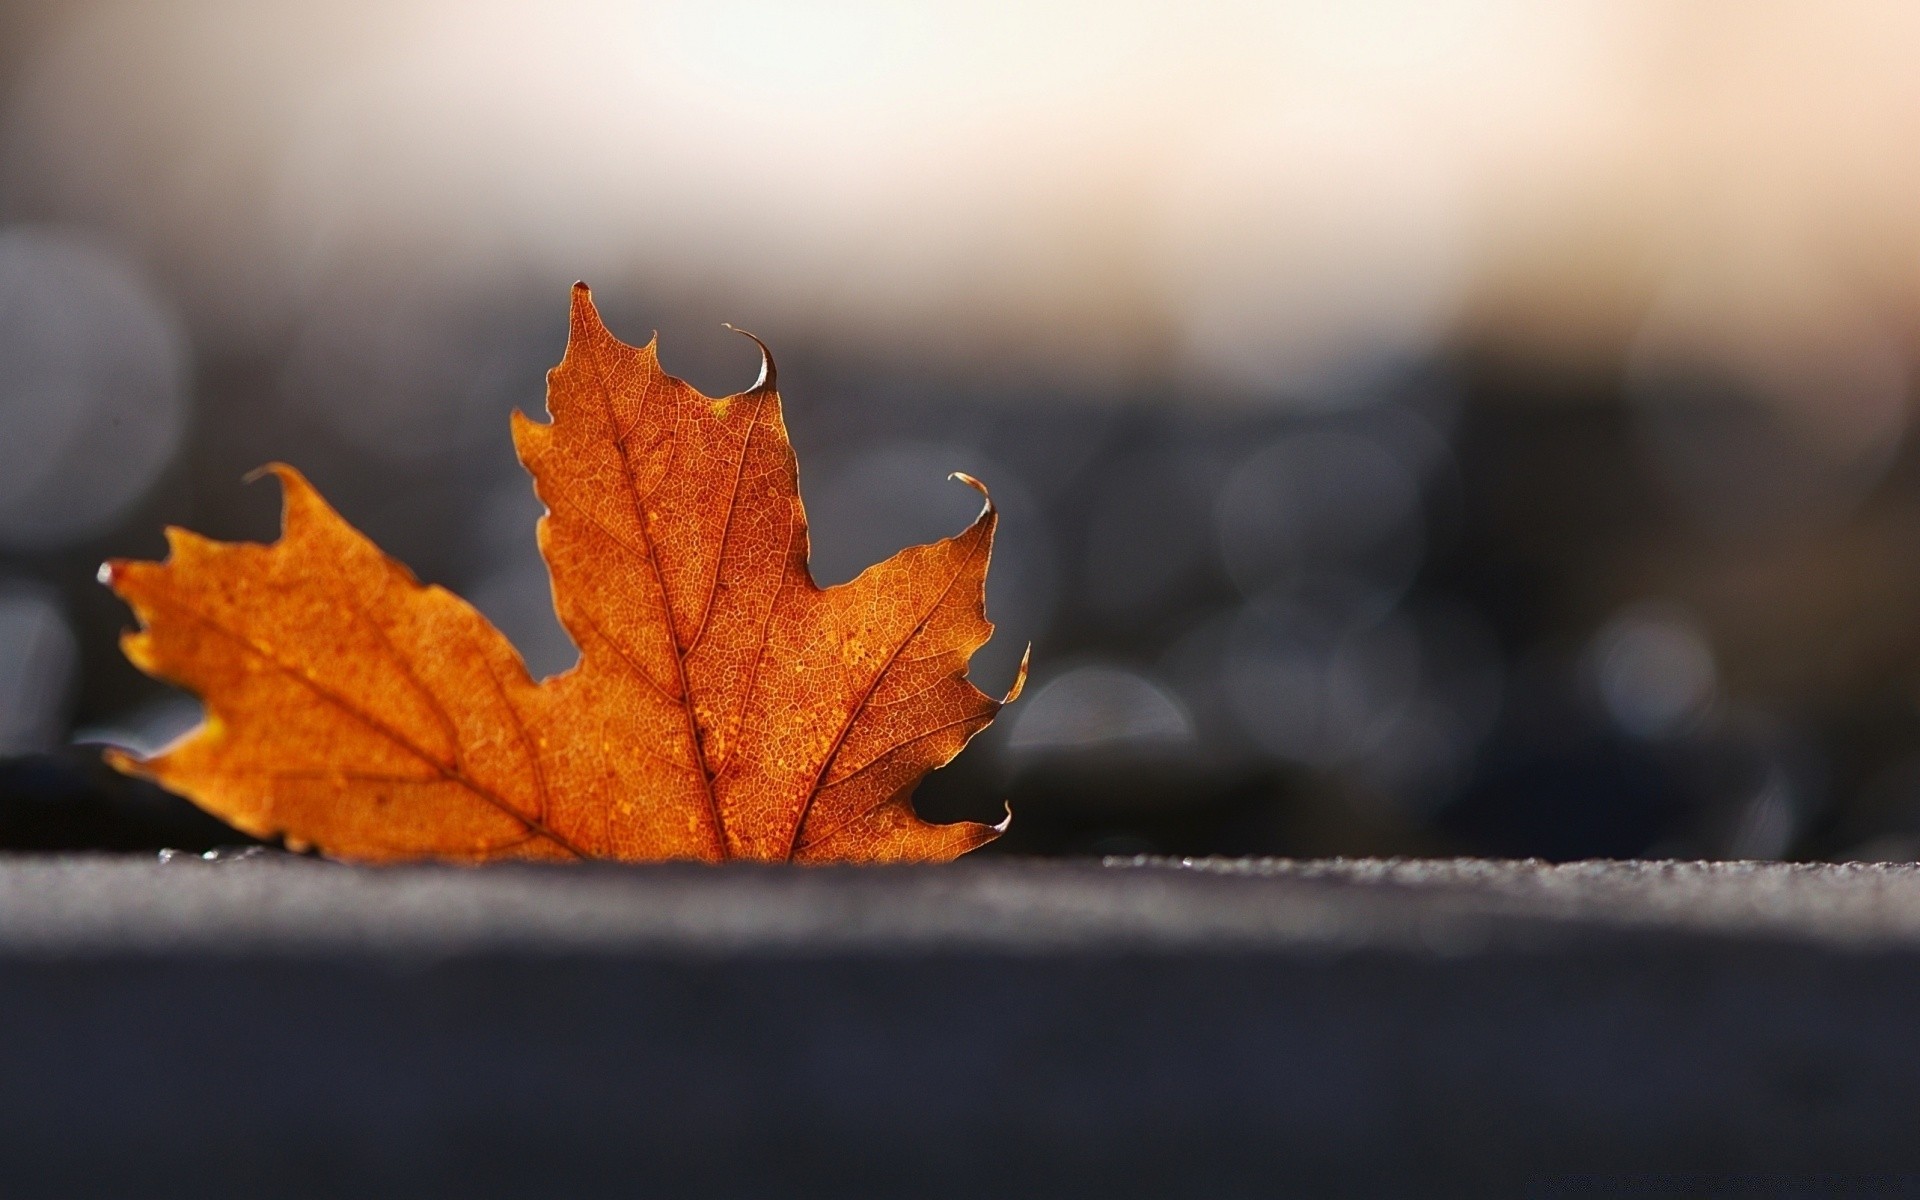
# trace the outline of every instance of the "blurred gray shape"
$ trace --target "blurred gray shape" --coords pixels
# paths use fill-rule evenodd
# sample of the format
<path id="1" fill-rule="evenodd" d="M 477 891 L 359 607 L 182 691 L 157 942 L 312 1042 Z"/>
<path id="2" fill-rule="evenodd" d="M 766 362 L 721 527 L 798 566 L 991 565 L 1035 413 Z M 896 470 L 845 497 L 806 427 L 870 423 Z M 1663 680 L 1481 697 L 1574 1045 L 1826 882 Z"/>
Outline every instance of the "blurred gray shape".
<path id="1" fill-rule="evenodd" d="M 974 656 L 969 673 L 984 691 L 994 695 L 1010 682 L 1026 646 L 1044 635 L 1053 613 L 1058 582 L 1054 548 L 1042 508 L 1012 472 L 966 447 L 897 440 L 852 458 L 820 485 L 802 484 L 809 520 L 812 572 L 822 587 L 840 583 L 909 546 L 959 534 L 980 511 L 979 493 L 945 477 L 961 470 L 984 482 L 1001 514 L 987 578 L 987 616 L 996 625 L 993 639 Z"/>
<path id="2" fill-rule="evenodd" d="M 77 645 L 64 610 L 52 590 L 31 583 L 0 583 L 0 757 L 50 750 L 64 738 L 67 706 L 77 667 Z"/>
<path id="3" fill-rule="evenodd" d="M 1476 746 L 1473 734 L 1450 707 L 1421 697 L 1404 707 L 1380 730 L 1370 746 L 1350 766 L 1346 774 L 1364 786 L 1365 795 L 1353 799 L 1376 810 L 1385 809 L 1389 815 L 1418 821 L 1427 817 L 1449 799 L 1466 777 Z"/>
<path id="4" fill-rule="evenodd" d="M 1095 663 L 1073 668 L 1044 683 L 1016 709 L 1008 745 L 1014 750 L 1025 753 L 1096 748 L 1110 751 L 1164 753 L 1193 745 L 1194 726 L 1178 700 L 1159 684 L 1142 673 L 1122 667 Z"/>
<path id="5" fill-rule="evenodd" d="M 487 575 L 466 591 L 469 602 L 500 630 L 520 653 L 532 677 L 538 680 L 566 671 L 576 664 L 580 654 L 558 621 L 554 607 L 548 574 L 543 565 L 515 563 Z"/>
<path id="6" fill-rule="evenodd" d="M 1197 617 L 1177 636 L 1155 663 L 1155 676 L 1168 682 L 1193 720 L 1199 745 L 1205 756 L 1220 765 L 1241 764 L 1251 758 L 1264 758 L 1242 727 L 1224 682 L 1233 627 L 1240 611 L 1238 606 L 1216 608 Z"/>
<path id="7" fill-rule="evenodd" d="M 204 707 L 195 696 L 182 693 L 170 693 L 117 716 L 109 721 L 74 731 L 72 741 L 77 744 L 91 744 L 119 747 L 145 758 L 158 754 L 200 724 L 204 716 Z"/>
<path id="8" fill-rule="evenodd" d="M 1715 697 L 1718 671 L 1704 630 L 1684 610 L 1673 604 L 1645 602 L 1620 611 L 1596 635 L 1588 655 L 1594 679 L 1605 708 L 1619 728 L 1637 737 L 1655 738 L 1677 733 L 1700 716 Z"/>
<path id="9" fill-rule="evenodd" d="M 1091 509 L 1085 560 L 1085 602 L 1093 611 L 1110 618 L 1137 618 L 1153 611 L 1208 568 L 1214 547 L 1208 536 L 1208 471 L 1218 467 L 1196 454 L 1168 451 L 1135 453 L 1098 471 L 1089 489 Z"/>
<path id="10" fill-rule="evenodd" d="M 1727 848 L 1726 857 L 1738 860 L 1769 860 L 1781 858 L 1789 849 L 1798 830 L 1799 820 L 1791 784 L 1785 773 L 1776 766 L 1768 772 L 1765 782 L 1741 809 Z"/>
<path id="11" fill-rule="evenodd" d="M 1455 602 L 1428 600 L 1404 614 L 1418 640 L 1418 693 L 1377 729 L 1371 741 L 1344 771 L 1369 793 L 1364 799 L 1387 807 L 1393 816 L 1422 820 L 1453 795 L 1468 776 L 1475 755 L 1494 727 L 1502 706 L 1506 675 L 1497 644 L 1487 625 L 1475 611 Z"/>
<path id="12" fill-rule="evenodd" d="M 1395 455 L 1422 482 L 1457 467 L 1448 432 L 1456 422 L 1464 399 L 1459 384 L 1448 378 L 1416 379 L 1394 390 L 1392 399 L 1353 412 L 1340 425 L 1374 441 Z"/>
<path id="13" fill-rule="evenodd" d="M 1229 575 L 1244 594 L 1254 595 L 1314 571 L 1332 569 L 1366 578 L 1375 586 L 1396 594 L 1411 582 L 1425 553 L 1420 480 L 1414 469 L 1380 441 L 1345 430 L 1323 429 L 1286 434 L 1247 456 L 1225 477 L 1216 496 L 1215 518 L 1220 547 Z"/>
<path id="14" fill-rule="evenodd" d="M 104 532 L 125 516 L 170 464 L 180 444 L 188 416 L 189 345 L 172 308 L 124 257 L 71 231 L 15 225 L 0 232 L 0 430 L 0 547 L 31 551 L 66 545 Z"/>
<path id="15" fill-rule="evenodd" d="M 1787 722 L 1766 711 L 1732 702 L 1716 706 L 1690 735 L 1700 763 L 1695 769 L 1701 805 L 1692 851 L 1700 856 L 1721 859 L 1775 859 L 1790 854 L 1796 840 L 1821 807 L 1830 771 L 1818 747 Z"/>
<path id="16" fill-rule="evenodd" d="M 1229 636 L 1223 681 L 1236 716 L 1249 735 L 1277 758 L 1327 768 L 1354 761 L 1379 743 L 1417 695 L 1420 682 L 1420 646 L 1412 626 L 1396 612 L 1369 618 L 1360 604 L 1315 604 L 1276 594 L 1243 607 Z"/>
<path id="17" fill-rule="evenodd" d="M 509 413 L 516 408 L 541 413 L 545 372 L 558 361 L 566 335 L 558 317 L 498 303 L 520 295 L 513 279 L 479 267 L 403 271 L 362 267 L 347 271 L 316 295 L 298 332 L 282 381 L 283 400 L 356 448 L 398 462 L 448 461 L 492 444 L 506 444 Z M 548 307 L 564 315 L 557 294 Z"/>
<path id="18" fill-rule="evenodd" d="M 981 404 L 992 423 L 979 441 L 991 449 L 995 461 L 1013 469 L 1038 494 L 1053 504 L 1079 489 L 1085 470 L 1113 457 L 1111 441 L 1121 409 L 1111 401 L 1111 390 L 1088 393 L 1055 389 L 1020 380 L 1005 382 L 997 380 L 975 387 L 990 394 Z M 964 441 L 969 439 L 953 436 L 949 440 Z"/>
<path id="19" fill-rule="evenodd" d="M 537 547 L 536 524 L 545 511 L 524 471 L 514 469 L 490 490 L 479 508 L 479 549 L 485 560 L 484 574 L 460 592 L 515 645 L 535 680 L 563 672 L 578 662 L 578 651 L 558 620 L 552 597 L 550 575 Z"/>

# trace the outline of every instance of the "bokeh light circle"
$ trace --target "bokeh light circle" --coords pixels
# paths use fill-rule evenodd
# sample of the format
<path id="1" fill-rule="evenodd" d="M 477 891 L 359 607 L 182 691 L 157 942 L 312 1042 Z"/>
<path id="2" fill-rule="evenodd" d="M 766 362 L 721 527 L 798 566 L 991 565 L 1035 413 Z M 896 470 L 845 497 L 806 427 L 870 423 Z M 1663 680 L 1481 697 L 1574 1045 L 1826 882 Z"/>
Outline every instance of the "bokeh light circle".
<path id="1" fill-rule="evenodd" d="M 58 548 L 99 534 L 127 515 L 172 460 L 181 442 L 188 415 L 189 355 L 187 340 L 170 306 L 124 258 L 75 234 L 53 229 L 17 225 L 0 231 L 0 427 L 8 432 L 0 441 L 0 548 L 31 551 Z"/>

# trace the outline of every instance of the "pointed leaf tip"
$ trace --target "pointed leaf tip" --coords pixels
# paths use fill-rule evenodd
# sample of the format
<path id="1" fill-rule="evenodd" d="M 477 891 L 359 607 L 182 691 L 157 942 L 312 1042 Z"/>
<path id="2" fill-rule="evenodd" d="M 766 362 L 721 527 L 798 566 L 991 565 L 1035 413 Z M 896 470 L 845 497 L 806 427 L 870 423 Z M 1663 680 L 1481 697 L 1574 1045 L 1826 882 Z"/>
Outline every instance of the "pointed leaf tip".
<path id="1" fill-rule="evenodd" d="M 1009 689 L 1000 702 L 1003 707 L 1016 701 L 1022 694 L 1029 675 L 1032 646 L 1029 642 L 1024 651 L 1016 672 L 1016 677 Z"/>
<path id="2" fill-rule="evenodd" d="M 282 461 L 271 461 L 249 471 L 242 478 L 242 483 L 251 484 L 271 475 L 281 482 L 283 487 L 289 485 L 289 477 L 297 483 L 306 483 L 304 476 L 296 469 Z"/>
<path id="3" fill-rule="evenodd" d="M 586 283 L 578 281 L 572 286 L 570 309 L 570 324 L 575 334 L 584 327 L 603 326 L 592 298 L 591 290 Z"/>
<path id="4" fill-rule="evenodd" d="M 723 321 L 723 327 L 733 332 L 740 334 L 754 342 L 761 354 L 761 371 L 756 381 L 747 391 L 748 395 L 755 392 L 772 392 L 777 390 L 777 370 L 769 348 L 762 340 L 752 333 Z"/>
<path id="5" fill-rule="evenodd" d="M 243 476 L 243 483 L 252 484 L 270 476 L 280 484 L 282 491 L 282 517 L 283 529 L 305 502 L 316 501 L 325 505 L 309 480 L 296 468 L 284 462 L 274 461 L 261 465 Z M 173 531 L 170 527 L 168 531 L 171 540 Z"/>
<path id="6" fill-rule="evenodd" d="M 948 479 L 960 482 L 976 491 L 983 497 L 985 504 L 982 515 L 998 512 L 994 502 L 986 486 L 978 479 L 964 472 L 954 471 L 949 474 Z"/>

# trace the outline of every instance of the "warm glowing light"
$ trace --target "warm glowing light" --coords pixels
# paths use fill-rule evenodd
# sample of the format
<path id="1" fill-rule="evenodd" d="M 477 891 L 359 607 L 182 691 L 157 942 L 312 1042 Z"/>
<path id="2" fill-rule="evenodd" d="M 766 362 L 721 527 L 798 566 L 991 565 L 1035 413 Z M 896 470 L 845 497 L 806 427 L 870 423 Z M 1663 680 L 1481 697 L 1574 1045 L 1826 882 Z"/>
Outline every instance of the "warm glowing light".
<path id="1" fill-rule="evenodd" d="M 343 263 L 454 260 L 473 273 L 529 267 L 549 276 L 632 272 L 662 287 L 739 293 L 800 325 L 921 355 L 987 346 L 1088 377 L 1171 370 L 1275 398 L 1323 400 L 1467 327 L 1524 342 L 1624 341 L 1645 314 L 1653 286 L 1710 241 L 1735 254 L 1782 242 L 1815 248 L 1813 272 L 1859 274 L 1870 302 L 1920 314 L 1910 263 L 1920 256 L 1920 81 L 1906 64 L 1920 12 L 1900 5 L 1727 7 L 1474 0 L 1313 3 L 1077 4 L 562 0 L 543 6 L 417 0 L 357 13 L 181 0 L 168 5 L 101 8 L 72 24 L 26 82 L 5 126 L 10 187 L 164 235 L 198 307 L 249 327 L 287 317 Z"/>

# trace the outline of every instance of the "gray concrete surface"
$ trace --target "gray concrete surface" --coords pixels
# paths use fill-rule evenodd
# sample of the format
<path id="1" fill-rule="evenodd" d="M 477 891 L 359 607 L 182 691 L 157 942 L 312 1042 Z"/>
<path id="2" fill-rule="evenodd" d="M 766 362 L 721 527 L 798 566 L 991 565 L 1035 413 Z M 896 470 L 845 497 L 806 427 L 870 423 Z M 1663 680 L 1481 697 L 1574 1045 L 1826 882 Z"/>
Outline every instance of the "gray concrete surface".
<path id="1" fill-rule="evenodd" d="M 1920 867 L 1900 865 L 1286 861 L 963 862 L 947 868 L 816 870 L 597 867 L 368 870 L 269 854 L 232 861 L 20 857 L 0 862 L 0 1196 L 599 1196 L 1920 1195 Z"/>
<path id="2" fill-rule="evenodd" d="M 1920 947 L 1920 865 L 1642 862 L 1547 863 L 1491 860 L 1110 859 L 1103 862 L 981 859 L 939 868 L 782 869 L 747 866 L 363 868 L 256 850 L 210 861 L 194 855 L 0 858 L 0 950 L 305 952 L 330 948 L 355 952 L 468 951 L 503 947 L 692 953 L 951 950 L 1017 952 L 1151 948 L 1164 951 L 1398 949 L 1460 953 L 1487 946 L 1563 947 L 1593 935 L 1630 930 L 1786 940 L 1831 947 Z"/>

